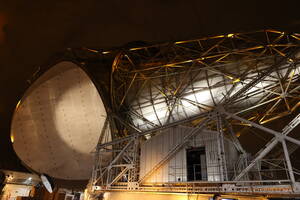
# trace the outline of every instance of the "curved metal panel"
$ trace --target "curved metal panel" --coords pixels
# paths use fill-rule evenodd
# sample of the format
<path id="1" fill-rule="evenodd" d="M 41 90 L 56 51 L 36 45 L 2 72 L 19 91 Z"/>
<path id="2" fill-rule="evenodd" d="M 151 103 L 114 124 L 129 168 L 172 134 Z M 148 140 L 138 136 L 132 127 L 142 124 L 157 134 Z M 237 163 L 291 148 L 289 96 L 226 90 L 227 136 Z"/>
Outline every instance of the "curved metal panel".
<path id="1" fill-rule="evenodd" d="M 57 64 L 40 77 L 26 92 L 24 97 L 18 104 L 13 117 L 12 126 L 12 136 L 14 139 L 13 146 L 17 154 L 26 165 L 38 172 L 47 174 L 55 178 L 76 180 L 89 179 L 93 163 L 93 152 L 98 142 L 100 134 L 106 118 L 106 112 L 103 103 L 95 86 L 85 72 L 75 64 L 71 62 L 64 61 Z M 110 136 L 103 138 L 107 141 L 110 140 Z"/>

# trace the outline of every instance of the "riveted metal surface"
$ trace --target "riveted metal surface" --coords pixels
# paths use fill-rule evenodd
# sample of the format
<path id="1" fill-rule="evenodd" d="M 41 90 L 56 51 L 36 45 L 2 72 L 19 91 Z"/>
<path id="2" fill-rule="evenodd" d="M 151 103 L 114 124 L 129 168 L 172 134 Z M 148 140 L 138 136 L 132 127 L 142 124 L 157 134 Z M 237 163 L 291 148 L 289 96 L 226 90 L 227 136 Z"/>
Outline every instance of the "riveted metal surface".
<path id="1" fill-rule="evenodd" d="M 14 139 L 13 145 L 17 154 L 26 165 L 36 171 L 47 174 L 56 178 L 77 180 L 88 179 L 90 176 L 93 163 L 93 152 L 98 142 L 99 137 L 106 118 L 106 112 L 104 106 L 97 90 L 92 81 L 82 69 L 74 63 L 65 61 L 57 64 L 41 76 L 26 92 L 15 111 L 12 123 L 12 135 Z"/>

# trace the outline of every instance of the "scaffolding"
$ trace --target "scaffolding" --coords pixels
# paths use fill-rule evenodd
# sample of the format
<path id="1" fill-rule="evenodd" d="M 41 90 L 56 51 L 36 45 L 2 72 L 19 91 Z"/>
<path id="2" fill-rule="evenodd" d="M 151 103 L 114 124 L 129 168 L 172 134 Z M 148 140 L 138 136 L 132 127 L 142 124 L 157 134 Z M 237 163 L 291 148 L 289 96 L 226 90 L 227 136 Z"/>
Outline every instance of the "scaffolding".
<path id="1" fill-rule="evenodd" d="M 300 35 L 296 33 L 289 33 L 273 30 L 264 30 L 255 32 L 227 34 L 191 40 L 165 43 L 134 48 L 126 48 L 108 51 L 101 51 L 89 49 L 71 50 L 73 58 L 78 59 L 78 52 L 85 52 L 84 56 L 79 57 L 89 71 L 89 59 L 97 57 L 103 59 L 113 58 L 109 79 L 109 84 L 102 87 L 109 98 L 106 102 L 110 124 L 104 129 L 111 129 L 112 141 L 97 145 L 96 158 L 93 176 L 90 183 L 92 192 L 117 191 L 136 191 L 216 193 L 283 194 L 299 194 L 299 184 L 294 176 L 300 172 L 293 167 L 290 157 L 291 153 L 295 152 L 300 144 L 299 137 L 291 132 L 300 122 L 299 106 L 300 72 Z M 203 131 L 218 134 L 218 151 L 220 172 L 223 177 L 218 181 L 197 181 L 187 182 L 181 181 L 146 184 L 145 180 L 167 163 L 196 136 Z M 140 170 L 140 147 L 143 142 L 149 140 L 166 130 L 181 125 L 189 127 L 189 131 L 185 135 L 180 142 L 173 146 L 163 158 L 145 174 L 141 177 Z M 250 129 L 258 130 L 270 135 L 271 139 L 261 150 L 252 155 L 248 154 L 239 141 L 239 136 Z M 225 155 L 224 138 L 229 139 L 238 151 L 239 156 L 232 169 L 227 169 L 228 161 Z M 294 117 L 291 121 L 285 124 L 281 131 L 269 128 L 267 125 L 285 117 L 285 121 L 290 117 Z M 112 158 L 104 162 L 100 159 L 109 152 Z M 102 85 L 100 80 L 97 85 Z"/>

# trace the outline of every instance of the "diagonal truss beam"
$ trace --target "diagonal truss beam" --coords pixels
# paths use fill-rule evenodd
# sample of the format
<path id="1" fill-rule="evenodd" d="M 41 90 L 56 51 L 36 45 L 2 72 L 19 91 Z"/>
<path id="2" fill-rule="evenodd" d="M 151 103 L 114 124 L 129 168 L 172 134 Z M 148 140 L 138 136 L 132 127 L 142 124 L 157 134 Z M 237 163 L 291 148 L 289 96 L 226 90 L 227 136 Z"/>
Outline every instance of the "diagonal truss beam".
<path id="1" fill-rule="evenodd" d="M 254 127 L 264 131 L 268 133 L 272 134 L 278 139 L 284 139 L 293 143 L 300 145 L 300 141 L 298 140 L 288 136 L 281 133 L 268 128 L 261 125 L 257 124 L 253 122 L 240 117 L 231 113 L 225 112 L 223 113 L 230 117 L 245 123 L 247 123 L 253 126 Z"/>
<path id="2" fill-rule="evenodd" d="M 187 144 L 192 137 L 198 134 L 204 128 L 206 124 L 210 119 L 208 118 L 204 120 L 200 123 L 200 124 L 189 132 L 183 139 L 180 143 L 173 147 L 165 157 L 158 163 L 148 172 L 142 177 L 140 178 L 139 182 L 142 183 L 156 171 L 161 167 L 168 161 L 180 150 Z"/>
<path id="3" fill-rule="evenodd" d="M 129 116 L 126 120 L 142 130 L 155 128 L 155 124 L 160 125 L 179 119 L 174 116 L 174 113 L 181 115 L 191 116 L 193 112 L 186 112 L 189 108 L 177 102 L 178 98 L 190 95 L 192 82 L 197 81 L 201 81 L 206 78 L 198 74 L 201 71 L 209 72 L 209 76 L 206 80 L 213 78 L 220 83 L 208 83 L 209 92 L 214 89 L 233 86 L 224 96 L 221 102 L 228 105 L 232 102 L 243 101 L 246 99 L 243 95 L 253 88 L 266 92 L 274 92 L 268 89 L 257 87 L 256 84 L 263 80 L 283 65 L 287 63 L 294 65 L 298 58 L 294 59 L 295 55 L 299 48 L 299 44 L 297 34 L 287 33 L 270 30 L 262 30 L 258 31 L 245 33 L 238 33 L 202 38 L 193 40 L 181 41 L 128 49 L 125 49 L 116 56 L 112 69 L 113 73 L 111 79 L 114 83 L 111 92 L 114 96 L 115 103 L 123 107 L 118 109 L 123 114 Z M 148 113 L 144 119 L 139 117 L 133 116 L 131 110 L 140 111 L 139 113 Z M 248 77 L 249 73 L 259 73 L 256 77 Z M 158 114 L 155 104 L 160 104 L 160 113 Z M 193 77 L 196 74 L 194 81 L 188 81 L 189 76 Z M 156 88 L 155 92 L 151 92 L 152 87 Z M 194 112 L 197 106 L 193 105 L 192 107 Z M 164 117 L 162 111 L 168 111 Z M 242 89 L 235 88 L 242 84 Z M 235 70 L 229 67 L 235 65 Z M 161 99 L 166 105 L 162 106 Z M 160 89 L 156 85 L 164 86 Z M 198 86 L 197 93 L 201 93 Z M 216 101 L 213 96 L 211 100 Z M 196 94 L 193 88 L 192 93 Z M 243 41 L 245 45 L 240 45 Z M 276 39 L 272 38 L 276 35 Z"/>
<path id="4" fill-rule="evenodd" d="M 122 178 L 122 177 L 130 168 L 131 167 L 126 167 L 112 180 L 112 182 L 108 184 L 111 185 L 112 185 Z"/>
<path id="5" fill-rule="evenodd" d="M 240 97 L 240 96 L 248 91 L 254 86 L 261 81 L 266 77 L 273 72 L 277 70 L 277 68 L 290 59 L 294 57 L 294 55 L 298 52 L 296 47 L 294 50 L 289 53 L 289 55 L 287 55 L 284 57 L 283 57 L 277 62 L 270 67 L 264 72 L 260 74 L 254 79 L 242 88 L 232 96 L 224 102 L 226 103 L 224 104 L 228 104 L 233 102 Z M 290 65 L 292 65 L 291 63 Z"/>
<path id="6" fill-rule="evenodd" d="M 104 144 L 99 144 L 98 148 L 102 150 L 113 145 L 124 148 L 119 150 L 113 158 L 116 162 L 112 161 L 104 170 L 112 171 L 113 176 L 107 178 L 112 184 L 119 181 L 125 173 L 128 177 L 132 169 L 119 163 L 121 158 L 128 163 L 136 163 L 127 156 L 128 152 L 133 140 L 138 142 L 137 138 L 147 135 L 152 135 L 170 127 L 189 122 L 205 117 L 209 118 L 219 104 L 223 104 L 236 114 L 225 113 L 228 117 L 233 118 L 251 125 L 275 136 L 257 155 L 250 164 L 235 178 L 238 180 L 253 167 L 255 163 L 267 155 L 278 143 L 282 143 L 285 158 L 292 182 L 294 181 L 292 168 L 286 146 L 286 140 L 298 145 L 300 141 L 288 136 L 288 131 L 278 132 L 237 116 L 237 114 L 249 111 L 277 100 L 277 95 L 285 100 L 292 96 L 280 96 L 277 90 L 279 86 L 283 90 L 292 65 L 299 64 L 299 58 L 294 57 L 299 51 L 299 38 L 296 42 L 290 38 L 294 35 L 278 32 L 277 39 L 272 38 L 267 42 L 250 40 L 249 34 L 231 34 L 192 41 L 185 41 L 124 50 L 116 57 L 111 74 L 111 97 L 113 113 L 111 118 L 116 119 L 117 127 L 122 136 Z M 168 161 L 187 143 L 185 139 L 176 146 L 145 176 L 140 178 L 141 183 Z M 295 86 L 300 73 L 296 73 L 297 76 L 290 76 L 285 93 L 298 90 L 299 86 Z M 244 152 L 229 123 L 228 127 L 234 142 L 240 152 Z M 197 100 L 206 98 L 206 91 L 209 92 L 214 105 Z M 264 94 L 254 102 L 246 100 L 260 93 Z M 224 97 L 219 100 L 216 93 L 220 92 L 219 88 L 223 89 L 221 93 Z M 206 131 L 199 123 L 194 129 Z M 219 132 L 223 132 L 222 121 L 219 125 Z M 277 72 L 278 79 L 274 80 L 273 72 Z M 288 68 L 284 80 L 282 73 Z M 191 131 L 187 137 L 198 133 Z M 261 82 L 266 84 L 260 87 L 256 85 Z M 211 128 L 216 129 L 215 124 L 209 124 Z M 138 170 L 138 164 L 130 166 Z M 244 106 L 239 102 L 246 102 L 248 106 Z M 165 115 L 161 112 L 168 109 Z M 118 163 L 119 169 L 114 170 Z M 268 30 L 261 32 L 267 34 Z M 201 76 L 205 72 L 207 76 Z M 201 81 L 207 81 L 206 85 Z M 203 49 L 201 43 L 205 44 Z M 261 40 L 260 35 L 257 39 Z"/>
<path id="7" fill-rule="evenodd" d="M 238 120 L 252 125 L 252 126 L 262 130 L 275 136 L 265 147 L 265 148 L 258 152 L 256 156 L 244 170 L 237 176 L 235 178 L 236 181 L 242 178 L 255 164 L 269 153 L 278 143 L 278 142 L 282 142 L 283 147 L 287 163 L 289 162 L 288 151 L 284 148 L 286 147 L 285 140 L 292 142 L 300 146 L 300 141 L 291 137 L 287 136 L 288 133 L 300 123 L 300 114 L 298 115 L 284 128 L 282 133 L 273 130 L 257 124 L 248 120 L 242 118 L 233 114 L 232 114 L 225 111 L 223 113 L 230 117 L 231 117 Z M 293 175 L 292 176 L 290 172 L 290 177 L 292 181 L 294 180 Z M 291 168 L 293 167 L 289 167 L 289 163 L 288 165 L 289 169 L 289 173 Z"/>
<path id="8" fill-rule="evenodd" d="M 118 154 L 110 163 L 105 169 L 102 174 L 103 175 L 99 177 L 94 181 L 94 185 L 95 184 L 103 177 L 105 173 L 109 173 L 109 172 L 113 166 L 121 157 L 130 145 L 134 142 L 134 138 L 130 140 L 125 146 Z"/>
<path id="9" fill-rule="evenodd" d="M 287 165 L 290 178 L 292 182 L 293 185 L 295 183 L 295 179 L 292 166 L 289 155 L 287 147 L 286 142 L 287 141 L 283 140 L 281 141 L 285 157 L 285 158 Z"/>

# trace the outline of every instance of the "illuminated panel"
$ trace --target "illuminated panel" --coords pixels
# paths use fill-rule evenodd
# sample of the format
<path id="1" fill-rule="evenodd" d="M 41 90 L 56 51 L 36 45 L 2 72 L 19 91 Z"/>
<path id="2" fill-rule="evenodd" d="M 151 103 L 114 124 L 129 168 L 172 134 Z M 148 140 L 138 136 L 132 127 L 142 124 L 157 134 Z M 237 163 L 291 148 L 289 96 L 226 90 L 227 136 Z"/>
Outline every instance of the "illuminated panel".
<path id="1" fill-rule="evenodd" d="M 81 180 L 90 178 L 93 161 L 93 152 L 98 142 L 99 137 L 106 118 L 106 112 L 102 101 L 95 86 L 85 72 L 75 64 L 71 62 L 60 62 L 53 67 L 39 78 L 26 92 L 24 96 L 17 106 L 13 117 L 12 128 L 13 147 L 20 158 L 27 166 L 38 172 L 47 174 L 53 177 L 63 179 Z M 104 140 L 109 141 L 111 136 L 105 136 Z"/>
<path id="2" fill-rule="evenodd" d="M 182 76 L 186 74 L 174 70 L 172 76 L 166 73 L 162 73 L 159 78 L 154 78 L 147 80 L 143 89 L 140 89 L 143 84 L 142 79 L 136 82 L 136 88 L 132 90 L 133 94 L 138 93 L 134 91 L 142 90 L 139 94 L 128 101 L 133 111 L 143 117 L 151 123 L 147 123 L 139 117 L 132 116 L 135 125 L 142 130 L 153 129 L 152 123 L 157 126 L 166 124 L 188 118 L 198 114 L 204 113 L 222 102 L 223 99 L 230 97 L 236 93 L 252 80 L 265 70 L 272 67 L 274 60 L 265 57 L 263 61 L 269 64 L 261 63 L 257 64 L 257 68 L 249 71 L 247 65 L 241 61 L 238 63 L 230 63 L 214 67 L 217 69 L 221 69 L 229 72 L 237 77 L 243 76 L 243 80 L 231 77 L 225 77 L 225 75 L 211 71 L 204 73 L 202 69 L 198 69 L 193 73 L 194 77 L 193 82 L 189 82 L 190 79 L 182 83 L 185 89 L 181 91 L 180 95 L 174 96 L 174 91 L 178 86 L 178 80 L 185 80 Z M 277 71 L 273 72 L 244 93 L 240 99 L 230 105 L 237 110 L 241 110 L 253 107 L 269 95 L 270 91 L 280 92 L 279 77 L 287 76 L 293 83 L 299 80 L 300 72 L 300 67 L 298 64 L 292 72 L 288 72 L 289 64 L 284 64 L 279 66 Z M 163 79 L 167 79 L 169 85 L 165 86 Z"/>

